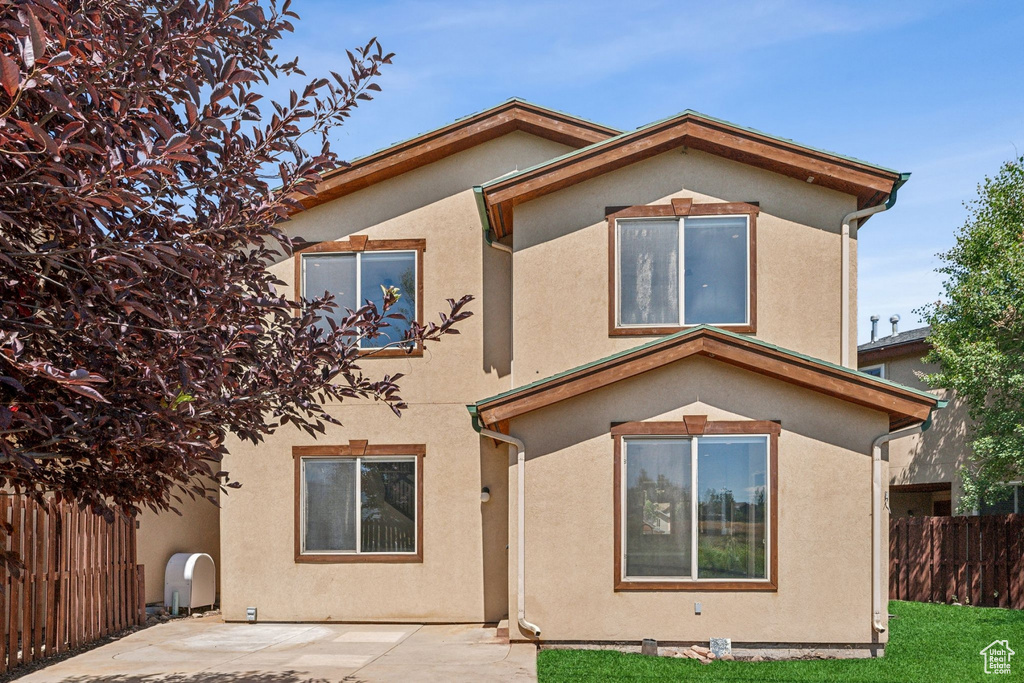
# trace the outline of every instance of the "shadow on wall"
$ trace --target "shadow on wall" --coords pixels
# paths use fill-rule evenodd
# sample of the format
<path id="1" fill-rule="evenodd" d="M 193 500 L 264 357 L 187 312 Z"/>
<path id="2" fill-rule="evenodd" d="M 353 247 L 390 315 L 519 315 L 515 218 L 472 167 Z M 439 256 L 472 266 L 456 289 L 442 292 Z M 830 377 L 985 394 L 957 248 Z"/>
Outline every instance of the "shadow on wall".
<path id="1" fill-rule="evenodd" d="M 476 310 L 483 316 L 483 369 L 484 373 L 497 372 L 499 379 L 510 375 L 512 359 L 512 313 L 511 304 L 512 276 L 511 267 L 512 255 L 504 253 L 490 246 L 481 237 L 483 287 L 481 300 Z"/>
<path id="2" fill-rule="evenodd" d="M 954 489 L 959 490 L 959 481 L 958 472 L 961 466 L 967 463 L 970 454 L 968 426 L 968 411 L 966 406 L 961 400 L 953 398 L 947 407 L 936 412 L 931 427 L 915 440 L 915 444 L 908 454 L 909 460 L 906 471 L 905 483 L 930 483 L 936 481 L 953 481 Z"/>
<path id="3" fill-rule="evenodd" d="M 80 676 L 64 679 L 65 683 L 241 683 L 245 682 L 262 683 L 328 683 L 328 679 L 309 676 L 306 672 L 289 670 L 277 672 L 254 671 L 242 672 L 204 672 L 138 675 L 122 674 L 98 677 L 92 676 Z M 363 679 L 356 677 L 347 677 L 343 680 L 355 683 Z"/>

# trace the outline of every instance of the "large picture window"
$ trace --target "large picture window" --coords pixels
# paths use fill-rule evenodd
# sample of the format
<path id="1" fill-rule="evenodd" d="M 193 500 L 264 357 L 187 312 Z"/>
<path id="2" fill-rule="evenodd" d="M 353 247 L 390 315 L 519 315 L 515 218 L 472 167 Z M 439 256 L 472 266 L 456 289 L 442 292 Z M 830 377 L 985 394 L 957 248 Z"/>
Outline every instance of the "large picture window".
<path id="1" fill-rule="evenodd" d="M 617 484 L 617 588 L 713 587 L 764 588 L 773 587 L 773 453 L 777 424 L 763 423 L 766 433 L 751 433 L 751 422 L 737 429 L 737 433 L 688 433 L 686 429 L 672 430 L 673 423 L 636 423 L 638 433 L 630 434 L 621 428 L 616 436 L 618 469 Z M 708 423 L 709 432 L 722 431 L 735 423 Z"/>
<path id="2" fill-rule="evenodd" d="M 330 293 L 334 295 L 335 309 L 315 324 L 322 329 L 329 330 L 328 318 L 333 318 L 337 323 L 368 301 L 376 305 L 379 311 L 383 305 L 383 288 L 397 288 L 400 295 L 398 302 L 390 309 L 390 314 L 402 317 L 387 319 L 388 326 L 381 329 L 379 335 L 361 338 L 358 342 L 359 348 L 379 354 L 391 351 L 403 354 L 409 351 L 399 344 L 411 327 L 410 322 L 422 319 L 422 240 L 393 240 L 330 243 L 322 243 L 296 254 L 296 276 L 302 296 L 310 298 Z"/>
<path id="3" fill-rule="evenodd" d="M 752 332 L 754 324 L 753 212 L 730 215 L 704 215 L 698 212 L 712 207 L 733 205 L 693 205 L 697 215 L 676 216 L 668 207 L 633 207 L 612 217 L 611 321 L 613 334 L 666 334 L 686 327 L 707 324 Z"/>
<path id="4" fill-rule="evenodd" d="M 296 513 L 297 561 L 418 561 L 421 557 L 420 546 L 422 501 L 421 472 L 422 447 L 373 447 L 361 450 L 344 447 L 328 447 L 296 448 L 297 480 L 297 509 Z M 320 451 L 314 455 L 301 455 L 305 451 Z"/>

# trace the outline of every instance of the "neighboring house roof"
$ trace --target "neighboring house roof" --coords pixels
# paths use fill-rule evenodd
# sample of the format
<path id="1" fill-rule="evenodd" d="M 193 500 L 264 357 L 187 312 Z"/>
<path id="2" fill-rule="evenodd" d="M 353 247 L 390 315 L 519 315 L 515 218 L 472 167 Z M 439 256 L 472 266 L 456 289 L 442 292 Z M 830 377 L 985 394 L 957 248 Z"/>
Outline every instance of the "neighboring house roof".
<path id="1" fill-rule="evenodd" d="M 849 157 L 821 150 L 724 121 L 688 109 L 678 115 L 600 141 L 530 168 L 492 180 L 480 186 L 490 227 L 499 239 L 512 233 L 512 215 L 514 206 L 679 147 L 689 147 L 857 196 L 859 209 L 883 203 L 910 175 Z"/>
<path id="2" fill-rule="evenodd" d="M 914 354 L 924 355 L 932 347 L 927 340 L 931 333 L 931 326 L 927 326 L 920 328 L 885 337 L 858 346 L 858 364 L 863 366 L 899 356 Z"/>
<path id="3" fill-rule="evenodd" d="M 620 133 L 615 129 L 527 102 L 518 98 L 512 98 L 494 107 L 459 119 L 452 123 L 390 146 L 384 149 L 354 160 L 345 166 L 325 174 L 315 194 L 301 199 L 303 206 L 310 208 L 412 170 L 517 130 L 524 131 L 543 138 L 574 147 L 582 147 Z"/>
<path id="4" fill-rule="evenodd" d="M 467 407 L 474 418 L 487 426 L 498 426 L 507 420 L 692 356 L 704 356 L 849 402 L 888 413 L 891 430 L 929 420 L 933 410 L 947 403 L 928 393 L 778 347 L 754 338 L 705 325 L 700 325 L 477 402 Z"/>

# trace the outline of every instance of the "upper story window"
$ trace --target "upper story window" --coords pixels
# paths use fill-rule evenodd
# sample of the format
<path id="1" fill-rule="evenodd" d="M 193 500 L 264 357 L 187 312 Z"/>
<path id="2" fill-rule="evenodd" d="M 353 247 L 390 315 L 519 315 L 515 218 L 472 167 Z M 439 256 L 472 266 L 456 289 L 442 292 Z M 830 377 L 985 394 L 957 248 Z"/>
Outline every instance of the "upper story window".
<path id="1" fill-rule="evenodd" d="M 383 288 L 397 287 L 401 296 L 389 312 L 403 317 L 388 319 L 389 326 L 381 329 L 379 335 L 359 339 L 359 347 L 379 355 L 394 352 L 405 355 L 408 350 L 396 345 L 410 329 L 410 321 L 422 319 L 422 257 L 425 246 L 424 240 L 370 240 L 353 238 L 346 241 L 321 243 L 296 253 L 296 281 L 301 285 L 300 295 L 310 298 L 329 292 L 334 295 L 336 308 L 329 316 L 339 322 L 348 315 L 348 310 L 356 310 L 367 301 L 374 303 L 380 311 L 383 304 Z M 325 318 L 316 324 L 325 330 L 329 329 L 329 323 Z"/>
<path id="2" fill-rule="evenodd" d="M 754 332 L 754 218 L 757 208 L 747 204 L 688 205 L 687 215 L 677 215 L 674 206 L 646 206 L 630 207 L 609 217 L 612 231 L 612 272 L 613 288 L 612 334 L 667 334 L 689 326 L 709 324 L 746 332 Z"/>

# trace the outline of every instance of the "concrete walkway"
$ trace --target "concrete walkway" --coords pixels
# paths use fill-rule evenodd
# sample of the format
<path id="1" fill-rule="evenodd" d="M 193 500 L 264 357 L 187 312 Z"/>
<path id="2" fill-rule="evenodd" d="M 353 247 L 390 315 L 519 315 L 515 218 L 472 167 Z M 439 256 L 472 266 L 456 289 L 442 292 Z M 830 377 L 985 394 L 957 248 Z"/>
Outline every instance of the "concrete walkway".
<path id="1" fill-rule="evenodd" d="M 153 683 L 216 682 L 293 683 L 320 681 L 401 681 L 536 681 L 536 651 L 531 644 L 506 645 L 493 637 L 494 629 L 473 625 L 226 624 L 217 617 L 178 620 L 147 628 L 122 639 L 35 672 L 19 680 L 27 682 L 64 682 Z"/>

